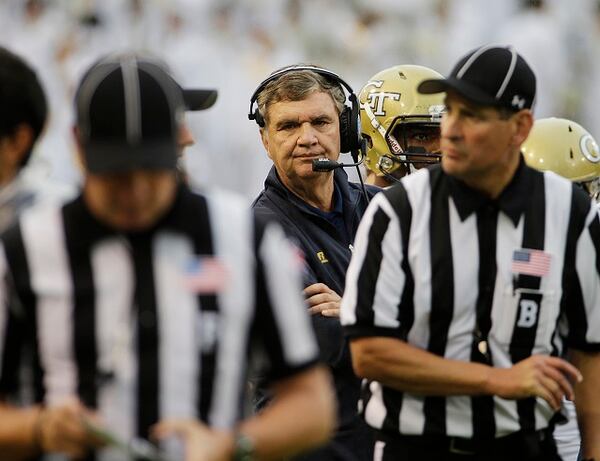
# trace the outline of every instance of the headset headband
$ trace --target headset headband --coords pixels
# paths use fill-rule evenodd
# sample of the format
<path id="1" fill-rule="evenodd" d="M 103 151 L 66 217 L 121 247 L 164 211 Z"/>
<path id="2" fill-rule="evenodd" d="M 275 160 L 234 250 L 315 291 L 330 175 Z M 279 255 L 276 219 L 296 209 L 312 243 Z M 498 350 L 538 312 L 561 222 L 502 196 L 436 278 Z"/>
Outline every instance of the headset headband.
<path id="1" fill-rule="evenodd" d="M 353 105 L 358 100 L 351 86 L 347 83 L 336 73 L 320 67 L 311 65 L 292 65 L 274 72 L 261 82 L 252 95 L 250 101 L 250 105 L 248 115 L 248 120 L 256 120 L 256 114 L 253 110 L 253 106 L 257 100 L 258 96 L 270 82 L 276 80 L 283 75 L 287 73 L 299 71 L 311 71 L 330 78 L 336 82 L 349 93 L 348 98 Z"/>

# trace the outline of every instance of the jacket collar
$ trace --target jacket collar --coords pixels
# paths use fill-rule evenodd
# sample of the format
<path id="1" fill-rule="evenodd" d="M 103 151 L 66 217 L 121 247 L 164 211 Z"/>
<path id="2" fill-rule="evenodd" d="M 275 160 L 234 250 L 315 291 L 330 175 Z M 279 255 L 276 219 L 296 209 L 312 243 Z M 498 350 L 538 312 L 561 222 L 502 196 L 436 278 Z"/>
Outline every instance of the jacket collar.
<path id="1" fill-rule="evenodd" d="M 272 166 L 265 181 L 265 191 L 272 189 L 287 200 L 298 206 L 306 208 L 306 202 L 289 190 L 281 181 L 274 166 Z M 340 192 L 344 209 L 345 209 L 347 204 L 354 204 L 358 199 L 359 192 L 350 188 L 347 173 L 342 169 L 336 169 L 334 172 L 334 187 Z"/>

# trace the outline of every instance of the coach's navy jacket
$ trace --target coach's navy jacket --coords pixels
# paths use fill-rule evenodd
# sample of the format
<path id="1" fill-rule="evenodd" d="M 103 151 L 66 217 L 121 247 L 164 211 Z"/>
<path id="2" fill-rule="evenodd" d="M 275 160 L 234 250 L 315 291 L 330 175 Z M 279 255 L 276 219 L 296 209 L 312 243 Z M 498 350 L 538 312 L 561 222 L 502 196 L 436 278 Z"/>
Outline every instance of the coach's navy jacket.
<path id="1" fill-rule="evenodd" d="M 341 169 L 335 170 L 334 179 L 337 197 L 341 199 L 345 230 L 341 232 L 321 214 L 308 205 L 284 186 L 273 166 L 265 182 L 265 188 L 252 205 L 257 214 L 273 218 L 281 223 L 289 237 L 298 245 L 305 259 L 304 282 L 305 286 L 320 282 L 325 284 L 341 296 L 344 290 L 346 272 L 351 258 L 351 246 L 360 220 L 368 204 L 360 186 L 349 182 L 347 174 Z M 330 446 L 301 459 L 319 460 L 355 460 L 372 459 L 368 429 L 357 415 L 357 403 L 359 396 L 360 381 L 353 373 L 348 345 L 344 338 L 339 318 L 329 318 L 319 314 L 311 316 L 321 351 L 322 360 L 329 365 L 334 378 L 339 406 L 339 430 Z M 367 185 L 367 194 L 371 197 L 381 189 Z"/>

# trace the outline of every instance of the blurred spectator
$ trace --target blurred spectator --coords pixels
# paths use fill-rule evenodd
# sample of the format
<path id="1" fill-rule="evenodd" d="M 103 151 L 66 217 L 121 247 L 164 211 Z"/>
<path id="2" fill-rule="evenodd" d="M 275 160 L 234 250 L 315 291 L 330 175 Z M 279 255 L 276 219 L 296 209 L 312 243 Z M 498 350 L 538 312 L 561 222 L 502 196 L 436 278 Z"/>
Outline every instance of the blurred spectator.
<path id="1" fill-rule="evenodd" d="M 79 174 L 72 164 L 70 134 L 73 85 L 81 75 L 81 71 L 106 52 L 129 49 L 148 50 L 161 55 L 172 67 L 177 77 L 188 85 L 198 81 L 225 89 L 210 116 L 222 123 L 210 123 L 211 128 L 192 115 L 189 119 L 190 128 L 204 149 L 194 146 L 186 160 L 193 182 L 209 186 L 218 185 L 235 189 L 250 198 L 258 192 L 269 166 L 255 132 L 245 119 L 249 94 L 268 70 L 294 62 L 315 62 L 346 76 L 352 86 L 357 87 L 377 70 L 405 62 L 429 66 L 445 72 L 460 53 L 483 43 L 496 42 L 515 43 L 538 72 L 540 91 L 537 114 L 567 115 L 582 121 L 597 136 L 600 122 L 591 101 L 598 101 L 600 91 L 588 76 L 593 76 L 600 33 L 593 28 L 592 13 L 597 0 L 535 0 L 548 5 L 535 12 L 530 5 L 523 11 L 523 1 L 483 2 L 476 0 L 379 0 L 375 2 L 367 0 L 201 0 L 3 0 L 0 4 L 0 44 L 13 49 L 28 59 L 39 72 L 48 91 L 52 117 L 36 152 L 37 161 L 49 167 L 54 178 L 76 183 Z M 201 49 L 204 57 L 201 63 L 197 50 Z"/>

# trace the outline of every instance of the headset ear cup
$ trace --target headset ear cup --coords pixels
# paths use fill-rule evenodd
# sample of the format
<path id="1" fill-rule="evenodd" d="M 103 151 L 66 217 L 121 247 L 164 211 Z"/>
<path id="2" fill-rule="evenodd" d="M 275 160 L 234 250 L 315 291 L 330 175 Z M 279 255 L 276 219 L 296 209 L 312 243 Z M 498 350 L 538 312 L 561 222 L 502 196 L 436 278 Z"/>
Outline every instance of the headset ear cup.
<path id="1" fill-rule="evenodd" d="M 264 119 L 257 108 L 254 112 L 254 118 L 257 124 L 262 128 L 265 126 L 265 122 Z"/>
<path id="2" fill-rule="evenodd" d="M 352 116 L 350 107 L 345 106 L 339 117 L 340 133 L 340 152 L 343 153 L 349 152 L 352 148 L 352 145 L 356 142 L 351 139 L 352 123 L 351 116 Z"/>

